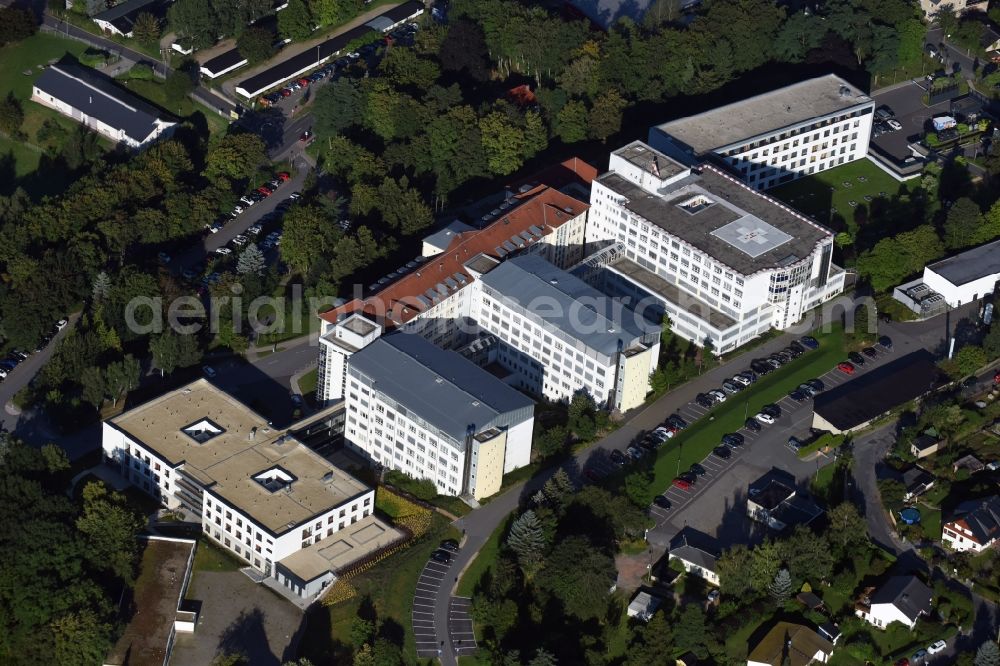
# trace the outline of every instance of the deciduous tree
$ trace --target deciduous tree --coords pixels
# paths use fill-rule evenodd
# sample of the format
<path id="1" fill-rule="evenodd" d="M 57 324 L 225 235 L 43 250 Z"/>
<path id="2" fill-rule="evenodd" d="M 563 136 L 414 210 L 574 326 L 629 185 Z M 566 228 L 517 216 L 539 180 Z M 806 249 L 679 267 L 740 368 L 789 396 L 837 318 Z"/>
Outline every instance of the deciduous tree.
<path id="1" fill-rule="evenodd" d="M 274 43 L 275 37 L 271 31 L 261 27 L 251 26 L 244 30 L 237 39 L 236 45 L 241 55 L 248 60 L 248 64 L 253 65 L 267 60 L 275 53 Z"/>
<path id="2" fill-rule="evenodd" d="M 304 0 L 289 0 L 287 7 L 282 11 L 278 13 L 278 27 L 280 35 L 294 41 L 300 41 L 309 37 L 316 25 L 316 20 L 312 15 L 308 5 Z"/>

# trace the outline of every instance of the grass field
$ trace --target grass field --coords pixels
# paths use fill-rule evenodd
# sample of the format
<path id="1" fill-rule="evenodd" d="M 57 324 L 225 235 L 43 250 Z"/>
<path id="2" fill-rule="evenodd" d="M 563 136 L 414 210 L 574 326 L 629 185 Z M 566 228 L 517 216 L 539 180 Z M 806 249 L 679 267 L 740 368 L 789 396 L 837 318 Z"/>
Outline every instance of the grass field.
<path id="1" fill-rule="evenodd" d="M 198 543 L 193 568 L 196 571 L 207 571 L 214 572 L 237 571 L 243 564 L 238 560 L 210 542 L 207 538 L 201 538 Z"/>
<path id="2" fill-rule="evenodd" d="M 164 85 L 159 80 L 127 79 L 118 82 L 124 87 L 168 112 L 180 118 L 188 118 L 198 111 L 203 115 L 210 133 L 215 134 L 225 131 L 228 127 L 228 121 L 220 116 L 215 112 L 195 102 L 187 96 L 176 104 L 167 99 Z"/>
<path id="3" fill-rule="evenodd" d="M 883 196 L 892 197 L 903 186 L 867 159 L 862 159 L 773 188 L 766 193 L 785 202 L 794 208 L 822 223 L 829 223 L 835 213 L 845 220 L 851 220 L 860 206 L 870 206 L 871 200 Z M 853 201 L 857 206 L 849 205 Z"/>
<path id="4" fill-rule="evenodd" d="M 738 430 L 745 422 L 745 413 L 754 414 L 765 404 L 776 402 L 805 380 L 822 375 L 844 358 L 844 331 L 839 327 L 830 332 L 814 334 L 821 347 L 805 354 L 793 362 L 762 378 L 745 391 L 713 409 L 698 421 L 672 439 L 658 453 L 654 468 L 654 488 L 659 490 L 668 487 L 677 472 L 679 455 L 681 470 L 686 469 L 693 463 L 702 461 L 719 442 L 724 434 Z"/>
<path id="5" fill-rule="evenodd" d="M 0 48 L 0 92 L 4 93 L 13 92 L 20 100 L 30 99 L 33 81 L 43 72 L 40 67 L 56 61 L 68 54 L 79 56 L 87 47 L 82 43 L 48 34 L 39 33 L 23 41 Z"/>
<path id="6" fill-rule="evenodd" d="M 329 607 L 319 606 L 310 611 L 300 648 L 300 656 L 307 657 L 315 664 L 339 664 L 352 662 L 349 641 L 351 624 L 364 603 L 373 605 L 381 621 L 404 635 L 404 655 L 407 663 L 416 663 L 416 651 L 411 622 L 413 597 L 417 579 L 432 551 L 436 549 L 443 538 L 460 538 L 460 533 L 449 525 L 445 519 L 434 512 L 432 526 L 425 536 L 413 542 L 411 546 L 379 563 L 379 565 L 349 581 L 358 593 L 355 598 Z"/>

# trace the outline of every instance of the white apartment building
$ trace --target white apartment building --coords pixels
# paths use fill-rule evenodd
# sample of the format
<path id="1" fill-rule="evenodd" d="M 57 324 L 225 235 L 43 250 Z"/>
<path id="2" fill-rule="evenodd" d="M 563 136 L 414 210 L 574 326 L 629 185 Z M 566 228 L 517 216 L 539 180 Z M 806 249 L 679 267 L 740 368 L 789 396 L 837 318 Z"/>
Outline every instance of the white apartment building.
<path id="1" fill-rule="evenodd" d="M 569 401 L 580 390 L 586 391 L 598 405 L 625 412 L 641 404 L 649 390 L 649 376 L 655 370 L 659 353 L 660 325 L 646 320 L 642 315 L 591 287 L 577 277 L 536 256 L 524 255 L 508 259 L 482 275 L 478 308 L 475 318 L 480 330 L 499 339 L 497 361 L 516 376 L 515 385 L 553 401 Z"/>
<path id="2" fill-rule="evenodd" d="M 439 348 L 419 335 L 398 332 L 379 338 L 349 358 L 347 375 L 345 439 L 348 445 L 376 463 L 405 472 L 412 477 L 432 480 L 441 494 L 470 496 L 477 500 L 499 492 L 503 475 L 530 462 L 534 404 L 530 399 L 456 353 Z"/>
<path id="3" fill-rule="evenodd" d="M 102 447 L 106 462 L 137 487 L 169 508 L 182 509 L 200 520 L 204 534 L 266 576 L 275 577 L 283 560 L 363 520 L 374 521 L 374 491 L 335 467 L 286 432 L 272 429 L 264 418 L 202 378 L 104 422 Z M 304 589 L 295 589 L 287 574 L 280 581 L 301 596 Z M 323 585 L 332 580 L 332 574 L 323 579 Z M 299 588 L 310 581 L 298 581 Z"/>
<path id="4" fill-rule="evenodd" d="M 753 188 L 764 189 L 866 157 L 868 149 L 875 103 L 870 97 L 838 76 L 832 74 L 807 80 L 702 113 L 668 122 L 651 128 L 649 134 L 650 146 L 689 166 L 710 160 L 723 165 Z"/>
<path id="5" fill-rule="evenodd" d="M 586 236 L 588 251 L 597 250 L 576 273 L 605 292 L 634 298 L 645 312 L 650 301 L 670 317 L 675 333 L 700 345 L 710 342 L 715 353 L 729 352 L 772 328 L 785 329 L 801 320 L 807 311 L 843 292 L 845 272 L 832 263 L 833 232 L 788 207 L 749 187 L 721 169 L 709 164 L 689 168 L 641 142 L 633 142 L 611 153 L 609 172 L 594 180 Z"/>
<path id="6" fill-rule="evenodd" d="M 522 254 L 537 254 L 559 267 L 569 267 L 582 260 L 588 205 L 553 188 L 539 186 L 513 197 L 502 204 L 492 222 L 480 230 L 454 224 L 423 239 L 423 254 L 369 287 L 370 295 L 352 300 L 321 315 L 318 396 L 323 405 L 343 398 L 346 366 L 343 360 L 384 332 L 400 329 L 418 333 L 440 347 L 454 349 L 467 343 L 479 333 L 473 316 L 478 309 L 478 278 L 506 257 Z"/>

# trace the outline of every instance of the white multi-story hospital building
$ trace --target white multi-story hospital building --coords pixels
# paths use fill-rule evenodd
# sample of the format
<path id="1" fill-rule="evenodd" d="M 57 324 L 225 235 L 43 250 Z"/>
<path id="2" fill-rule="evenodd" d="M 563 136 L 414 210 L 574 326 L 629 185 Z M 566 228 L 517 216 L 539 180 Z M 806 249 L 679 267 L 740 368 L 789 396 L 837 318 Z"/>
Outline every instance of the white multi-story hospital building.
<path id="1" fill-rule="evenodd" d="M 875 103 L 870 97 L 838 76 L 831 74 L 796 83 L 783 88 L 710 110 L 703 113 L 674 120 L 651 128 L 649 134 L 649 145 L 686 164 L 693 165 L 710 160 L 723 165 L 752 187 L 764 189 L 866 157 L 868 150 Z"/>
<path id="2" fill-rule="evenodd" d="M 588 282 L 600 280 L 603 291 L 640 299 L 654 299 L 671 319 L 674 332 L 701 345 L 708 340 L 716 353 L 728 352 L 772 328 L 785 329 L 800 320 L 806 312 L 843 291 L 845 272 L 832 263 L 833 232 L 785 205 L 758 192 L 710 163 L 690 168 L 638 141 L 612 152 L 609 171 L 594 180 L 586 236 L 588 251 L 605 249 L 589 257 Z"/>

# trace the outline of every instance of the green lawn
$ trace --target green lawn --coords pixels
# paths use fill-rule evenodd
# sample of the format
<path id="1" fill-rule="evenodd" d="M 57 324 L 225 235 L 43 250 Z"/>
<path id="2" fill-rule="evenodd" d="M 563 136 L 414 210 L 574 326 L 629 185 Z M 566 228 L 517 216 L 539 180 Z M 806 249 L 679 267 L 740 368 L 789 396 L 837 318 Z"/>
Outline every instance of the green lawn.
<path id="1" fill-rule="evenodd" d="M 56 61 L 68 53 L 77 57 L 86 49 L 86 45 L 79 42 L 44 33 L 39 33 L 27 39 L 0 48 L 0 93 L 5 95 L 12 91 L 20 100 L 30 99 L 33 81 L 43 72 L 40 67 Z"/>
<path id="2" fill-rule="evenodd" d="M 159 80 L 126 79 L 118 81 L 122 86 L 179 118 L 187 118 L 199 111 L 204 117 L 210 133 L 215 134 L 225 131 L 228 127 L 228 121 L 220 116 L 215 112 L 187 97 L 176 104 L 167 99 L 164 84 Z"/>
<path id="3" fill-rule="evenodd" d="M 315 664 L 332 664 L 351 663 L 349 641 L 351 624 L 366 598 L 370 599 L 382 621 L 396 623 L 405 633 L 404 653 L 407 663 L 416 663 L 416 651 L 411 621 L 413 597 L 418 575 L 443 538 L 459 538 L 458 532 L 442 517 L 435 513 L 431 528 L 425 536 L 415 541 L 407 548 L 383 561 L 368 571 L 349 580 L 358 592 L 356 598 L 328 607 L 319 606 L 309 613 L 305 632 L 300 645 L 299 656 L 308 658 Z"/>
<path id="4" fill-rule="evenodd" d="M 193 567 L 194 571 L 206 571 L 215 572 L 236 571 L 246 565 L 205 538 L 201 538 L 198 543 Z"/>
<path id="5" fill-rule="evenodd" d="M 865 197 L 877 198 L 884 192 L 886 197 L 892 197 L 904 186 L 867 159 L 862 159 L 773 188 L 766 193 L 823 223 L 830 223 L 835 213 L 845 220 L 852 220 L 856 212 L 863 206 L 870 206 L 870 202 Z M 852 200 L 857 206 L 850 206 Z"/>
<path id="6" fill-rule="evenodd" d="M 724 434 L 736 431 L 743 426 L 747 413 L 754 415 L 764 404 L 776 402 L 805 380 L 822 375 L 844 358 L 844 331 L 839 327 L 830 332 L 813 334 L 820 343 L 819 349 L 809 352 L 775 372 L 762 378 L 748 389 L 714 408 L 698 421 L 672 439 L 658 453 L 654 468 L 654 489 L 667 488 L 677 473 L 679 455 L 681 472 L 685 470 L 693 463 L 702 461 L 715 446 L 719 445 Z"/>
<path id="7" fill-rule="evenodd" d="M 477 583 L 496 560 L 499 552 L 502 538 L 506 531 L 508 522 L 506 519 L 497 527 L 464 572 L 458 584 L 456 596 L 471 597 Z"/>
<path id="8" fill-rule="evenodd" d="M 318 369 L 315 368 L 305 374 L 299 379 L 298 383 L 300 391 L 304 396 L 315 392 L 316 390 L 318 378 Z"/>
<path id="9" fill-rule="evenodd" d="M 37 170 L 43 152 L 35 146 L 22 142 L 16 141 L 0 136 L 0 174 L 6 177 L 13 176 L 17 178 L 22 178 Z M 8 164 L 9 159 L 13 162 Z"/>

